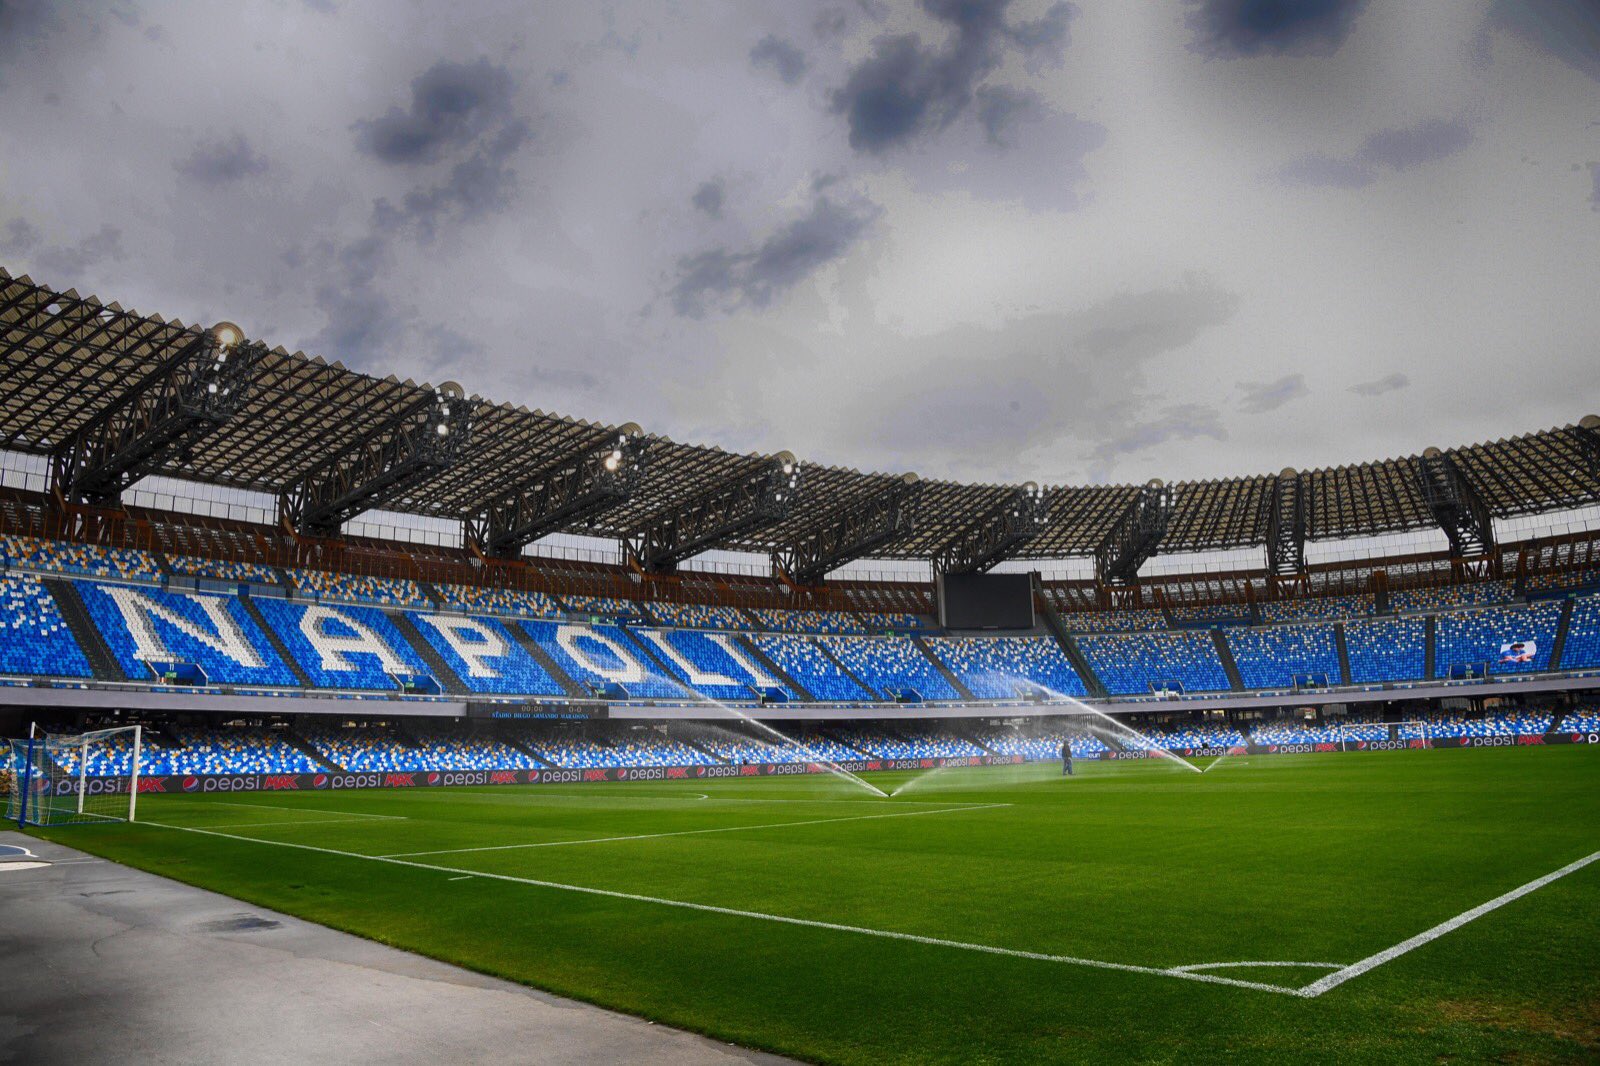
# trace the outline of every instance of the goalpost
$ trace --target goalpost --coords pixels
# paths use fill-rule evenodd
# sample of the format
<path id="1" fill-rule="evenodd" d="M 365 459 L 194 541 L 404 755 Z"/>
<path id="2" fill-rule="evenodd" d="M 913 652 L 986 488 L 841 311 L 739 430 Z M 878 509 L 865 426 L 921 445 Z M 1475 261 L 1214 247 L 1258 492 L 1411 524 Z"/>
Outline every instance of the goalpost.
<path id="1" fill-rule="evenodd" d="M 1385 730 L 1384 742 L 1394 742 L 1420 740 L 1431 748 L 1435 725 L 1424 719 L 1389 722 L 1339 723 L 1332 727 L 1339 738 L 1340 751 L 1348 750 L 1352 742 L 1358 743 L 1375 739 L 1359 735 L 1363 732 L 1379 728 Z"/>
<path id="2" fill-rule="evenodd" d="M 101 822 L 135 821 L 142 746 L 142 726 L 132 725 L 71 735 L 37 734 L 26 739 L 6 741 L 7 819 L 20 825 L 53 826 Z"/>

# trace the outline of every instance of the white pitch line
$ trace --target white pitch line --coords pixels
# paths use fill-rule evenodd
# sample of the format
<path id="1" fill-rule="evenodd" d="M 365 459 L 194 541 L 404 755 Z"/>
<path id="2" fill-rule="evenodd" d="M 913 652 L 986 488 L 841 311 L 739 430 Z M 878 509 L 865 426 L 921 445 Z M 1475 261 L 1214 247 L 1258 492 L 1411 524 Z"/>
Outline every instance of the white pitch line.
<path id="1" fill-rule="evenodd" d="M 1297 994 L 1307 998 L 1319 996 L 1333 988 L 1434 940 L 1474 920 L 1591 864 L 1600 859 L 1599 850 L 1456 916 L 1402 942 L 1323 977 L 1297 990 Z"/>
<path id="2" fill-rule="evenodd" d="M 1242 961 L 1240 962 L 1220 962 L 1193 964 L 1171 967 L 1172 971 L 1185 973 L 1217 969 L 1240 968 L 1321 968 L 1337 970 L 1345 964 L 1320 962 L 1278 961 Z"/>
<path id="3" fill-rule="evenodd" d="M 380 858 L 406 858 L 481 852 L 567 846 L 653 839 L 777 828 L 928 815 L 1008 807 L 1012 804 L 1000 803 L 881 814 L 827 818 L 741 826 L 730 826 L 683 831 L 530 843 L 385 854 Z"/>
<path id="4" fill-rule="evenodd" d="M 245 808 L 281 810 L 299 813 L 303 812 L 338 814 L 345 817 L 386 820 L 409 820 L 408 816 L 395 816 L 297 806 L 289 806 L 239 802 L 213 799 L 190 800 L 194 802 Z"/>
<path id="5" fill-rule="evenodd" d="M 1282 986 L 1223 977 L 1211 974 L 1020 950 L 892 931 L 779 915 L 488 872 L 464 870 L 392 857 L 370 855 L 304 844 L 247 837 L 201 829 L 149 821 L 150 825 L 253 843 L 300 850 L 563 891 L 783 924 L 1023 959 L 1172 978 L 1291 995 L 1301 994 L 1298 990 Z"/>
<path id="6" fill-rule="evenodd" d="M 254 828 L 333 824 L 339 823 L 348 824 L 365 824 L 354 818 L 341 818 L 277 821 L 248 823 L 239 823 L 203 826 L 202 828 L 215 829 Z"/>

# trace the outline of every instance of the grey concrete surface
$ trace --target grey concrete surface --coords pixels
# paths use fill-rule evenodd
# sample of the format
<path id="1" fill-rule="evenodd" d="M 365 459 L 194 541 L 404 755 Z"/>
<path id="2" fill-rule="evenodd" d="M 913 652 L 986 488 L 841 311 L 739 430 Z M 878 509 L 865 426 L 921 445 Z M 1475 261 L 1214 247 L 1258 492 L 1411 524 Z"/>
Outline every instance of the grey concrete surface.
<path id="1" fill-rule="evenodd" d="M 29 1064 L 408 1063 L 556 1063 L 743 1064 L 785 1061 L 476 974 L 12 832 L 0 832 L 0 844 L 20 845 L 36 855 L 0 857 L 0 911 L 0 1063 Z"/>

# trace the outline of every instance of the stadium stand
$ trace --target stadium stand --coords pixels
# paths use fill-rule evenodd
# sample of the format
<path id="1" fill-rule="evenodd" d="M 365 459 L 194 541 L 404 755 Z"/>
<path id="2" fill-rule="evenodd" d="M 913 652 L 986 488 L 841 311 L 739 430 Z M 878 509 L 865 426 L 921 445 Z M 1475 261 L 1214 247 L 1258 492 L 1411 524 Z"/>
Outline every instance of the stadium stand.
<path id="1" fill-rule="evenodd" d="M 431 674 L 382 610 L 353 605 L 311 604 L 295 601 L 259 600 L 256 606 L 313 685 L 322 688 L 393 691 L 398 687 L 394 674 Z"/>
<path id="2" fill-rule="evenodd" d="M 1181 625 L 1204 622 L 1216 624 L 1241 623 L 1249 621 L 1249 609 L 1242 605 L 1224 604 L 1220 605 L 1178 606 L 1170 607 L 1168 612 L 1174 622 Z"/>
<path id="3" fill-rule="evenodd" d="M 177 593 L 157 589 L 79 581 L 77 586 L 86 608 L 125 677 L 134 680 L 151 680 L 148 662 L 169 661 L 197 664 L 211 683 L 294 686 L 299 683 L 237 598 L 203 593 Z"/>
<path id="4" fill-rule="evenodd" d="M 466 687 L 475 693 L 517 695 L 563 695 L 563 688 L 516 640 L 502 622 L 493 619 L 424 612 L 407 612 L 416 630 L 441 657 Z"/>
<path id="5" fill-rule="evenodd" d="M 761 688 L 779 688 L 792 699 L 798 695 L 742 653 L 737 660 L 728 645 L 714 635 L 692 630 L 667 630 L 635 629 L 634 634 L 667 668 L 676 679 L 712 699 L 746 701 L 755 697 Z"/>
<path id="6" fill-rule="evenodd" d="M 410 580 L 360 575 L 349 575 L 317 570 L 297 570 L 288 571 L 296 587 L 302 594 L 321 600 L 380 606 L 428 608 L 432 603 L 418 584 Z"/>
<path id="7" fill-rule="evenodd" d="M 1563 670 L 1581 669 L 1600 667 L 1600 594 L 1578 597 L 1574 602 L 1563 647 L 1560 665 Z"/>
<path id="8" fill-rule="evenodd" d="M 1161 611 L 1156 609 L 1140 608 L 1114 611 L 1063 612 L 1058 616 L 1067 632 L 1086 634 L 1116 632 L 1163 630 L 1167 628 L 1167 622 Z"/>
<path id="9" fill-rule="evenodd" d="M 724 631 L 747 631 L 754 628 L 750 620 L 735 608 L 726 607 L 656 601 L 651 603 L 651 613 L 665 625 L 688 629 L 698 629 Z"/>
<path id="10" fill-rule="evenodd" d="M 1080 638 L 1078 642 L 1091 668 L 1113 695 L 1148 695 L 1153 684 L 1178 683 L 1186 692 L 1219 691 L 1230 688 L 1228 677 L 1217 655 L 1214 642 L 1209 632 L 1102 634 Z"/>
<path id="11" fill-rule="evenodd" d="M 39 572 L 114 579 L 157 581 L 161 578 L 161 570 L 154 557 L 142 551 L 41 539 L 19 535 L 7 534 L 0 537 L 0 564 L 7 568 L 30 570 Z"/>
<path id="12" fill-rule="evenodd" d="M 556 618 L 562 613 L 552 598 L 540 592 L 441 583 L 437 586 L 443 606 L 467 613 L 507 615 L 536 618 Z"/>
<path id="13" fill-rule="evenodd" d="M 1327 621 L 1364 618 L 1374 614 L 1375 606 L 1372 597 L 1364 595 L 1347 596 L 1327 596 L 1302 599 L 1268 601 L 1257 604 L 1261 619 L 1266 622 Z"/>
<path id="14" fill-rule="evenodd" d="M 1460 715 L 1436 714 L 1429 715 L 1418 723 L 1403 724 L 1397 729 L 1398 739 L 1407 740 L 1429 738 L 1516 736 L 1539 736 L 1549 731 L 1554 716 L 1547 712 L 1512 711 L 1508 712 L 1494 712 L 1478 717 Z"/>
<path id="15" fill-rule="evenodd" d="M 871 613 L 855 614 L 842 612 L 807 610 L 779 610 L 767 608 L 755 608 L 750 613 L 758 620 L 761 629 L 769 632 L 826 635 L 861 635 L 892 630 L 896 631 L 913 630 L 923 628 L 921 620 L 910 614 Z"/>
<path id="16" fill-rule="evenodd" d="M 1528 575 L 1525 586 L 1530 590 L 1578 589 L 1600 587 L 1600 567 L 1583 567 L 1572 569 L 1542 572 Z"/>
<path id="17" fill-rule="evenodd" d="M 1510 602 L 1513 598 L 1513 584 L 1508 579 L 1463 585 L 1454 585 L 1392 592 L 1389 597 L 1389 610 L 1397 612 L 1440 611 L 1463 607 L 1496 605 Z"/>
<path id="18" fill-rule="evenodd" d="M 1244 735 L 1236 728 L 1215 726 L 1160 728 L 1135 724 L 1133 728 L 1143 736 L 1117 734 L 1117 741 L 1129 750 L 1151 750 L 1157 748 L 1169 750 L 1242 746 L 1246 741 Z"/>
<path id="19" fill-rule="evenodd" d="M 536 759 L 491 735 L 466 732 L 445 726 L 410 727 L 412 744 L 427 770 L 489 770 L 537 768 L 540 764 Z"/>
<path id="20" fill-rule="evenodd" d="M 1422 679 L 1425 671 L 1426 620 L 1418 616 L 1347 621 L 1344 627 L 1352 684 L 1368 684 Z"/>
<path id="21" fill-rule="evenodd" d="M 1070 738 L 1070 746 L 1075 758 L 1088 758 L 1108 750 L 1108 746 L 1097 737 L 1080 730 L 1045 729 L 1026 732 L 1012 728 L 979 735 L 985 746 L 996 755 L 1011 756 L 1019 755 L 1029 760 L 1053 760 L 1059 758 L 1062 743 Z"/>
<path id="22" fill-rule="evenodd" d="M 181 747 L 166 748 L 167 766 L 153 765 L 144 771 L 159 774 L 184 774 L 203 775 L 265 773 L 269 774 L 310 773 L 323 769 L 310 756 L 284 739 L 279 732 L 260 729 L 222 729 L 176 728 L 168 731 L 181 743 Z M 148 733 L 142 738 L 141 764 L 146 763 L 144 752 L 154 750 L 146 744 L 153 737 Z"/>
<path id="23" fill-rule="evenodd" d="M 0 574 L 0 674 L 53 676 L 79 678 L 92 676 L 89 665 L 58 609 L 52 595 L 34 578 L 19 574 Z"/>
<path id="24" fill-rule="evenodd" d="M 385 726 L 337 729 L 319 726 L 308 728 L 303 734 L 304 739 L 324 757 L 347 771 L 358 773 L 367 772 L 408 772 L 448 768 L 431 765 L 421 751 L 404 742 L 395 730 Z"/>
<path id="25" fill-rule="evenodd" d="M 909 690 L 928 700 L 947 700 L 959 698 L 959 694 L 937 667 L 908 637 L 874 637 L 828 636 L 816 638 L 820 644 L 832 652 L 847 669 L 877 693 L 895 697 Z"/>
<path id="26" fill-rule="evenodd" d="M 642 605 L 633 601 L 614 597 L 569 594 L 562 596 L 562 601 L 566 606 L 569 613 L 584 616 L 639 618 L 647 616 Z"/>
<path id="27" fill-rule="evenodd" d="M 1052 692 L 1078 697 L 1087 695 L 1085 685 L 1052 637 L 992 637 L 949 638 L 931 637 L 926 639 L 927 647 L 954 673 L 960 677 L 970 692 L 979 699 L 1007 699 L 1017 696 L 1017 681 L 1031 682 Z"/>
<path id="28" fill-rule="evenodd" d="M 1487 663 L 1493 673 L 1539 672 L 1548 669 L 1562 607 L 1558 602 L 1543 601 L 1527 606 L 1481 608 L 1438 615 L 1435 637 L 1435 678 L 1449 678 L 1455 667 Z"/>
<path id="29" fill-rule="evenodd" d="M 795 635 L 763 634 L 751 637 L 754 646 L 820 701 L 858 701 L 874 699 L 875 695 L 866 691 L 845 673 L 809 638 Z"/>
<path id="30" fill-rule="evenodd" d="M 229 582 L 281 585 L 280 579 L 271 567 L 249 562 L 230 560 L 215 560 L 183 555 L 169 555 L 168 561 L 173 572 L 177 574 Z"/>
<path id="31" fill-rule="evenodd" d="M 656 669 L 618 626 L 602 624 L 591 625 L 524 620 L 516 623 L 572 678 L 581 684 L 603 688 L 609 684 L 620 684 L 631 697 L 680 699 L 693 697 L 693 691 Z"/>
<path id="32" fill-rule="evenodd" d="M 1564 732 L 1587 733 L 1600 733 L 1600 711 L 1593 709 L 1588 709 L 1564 714 L 1560 724 L 1560 730 Z"/>
<path id="33" fill-rule="evenodd" d="M 1334 625 L 1324 622 L 1310 622 L 1302 624 L 1244 628 L 1234 627 L 1223 630 L 1245 688 L 1289 688 L 1295 685 L 1296 679 L 1309 676 L 1323 678 L 1327 684 L 1338 685 L 1344 681 L 1338 655 Z"/>
<path id="34" fill-rule="evenodd" d="M 950 734 L 909 727 L 893 733 L 880 730 L 864 729 L 851 730 L 847 735 L 849 745 L 875 756 L 888 759 L 962 758 L 986 755 L 985 750 L 967 739 Z"/>

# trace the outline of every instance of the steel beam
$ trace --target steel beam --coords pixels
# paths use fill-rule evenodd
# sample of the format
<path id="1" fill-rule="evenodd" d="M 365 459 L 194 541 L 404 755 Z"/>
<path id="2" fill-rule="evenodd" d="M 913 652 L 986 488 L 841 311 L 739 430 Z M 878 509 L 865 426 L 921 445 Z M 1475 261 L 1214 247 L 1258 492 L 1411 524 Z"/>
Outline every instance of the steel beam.
<path id="1" fill-rule="evenodd" d="M 829 518 L 828 522 L 773 553 L 772 564 L 775 572 L 800 585 L 820 585 L 829 572 L 852 561 L 866 556 L 914 530 L 922 489 L 917 474 L 907 474 L 879 492 L 851 504 Z"/>
<path id="2" fill-rule="evenodd" d="M 1095 552 L 1096 576 L 1103 586 L 1125 586 L 1137 582 L 1139 568 L 1156 554 L 1170 522 L 1174 500 L 1173 491 L 1158 480 L 1152 480 L 1143 487 L 1111 529 Z"/>
<path id="3" fill-rule="evenodd" d="M 932 561 L 935 572 L 941 574 L 978 573 L 986 571 L 1012 555 L 1046 528 L 1049 503 L 1045 490 L 1029 481 L 1018 488 L 1001 504 L 978 518 L 938 549 Z"/>
<path id="4" fill-rule="evenodd" d="M 647 573 L 672 572 L 681 561 L 727 542 L 732 537 L 785 519 L 803 485 L 801 466 L 791 453 L 781 452 L 752 473 L 734 477 L 672 504 L 621 538 L 623 553 L 629 564 Z"/>
<path id="5" fill-rule="evenodd" d="M 1492 520 L 1488 507 L 1449 454 L 1435 448 L 1427 448 L 1416 462 L 1416 472 L 1421 494 L 1435 520 L 1448 538 L 1452 555 L 1462 558 L 1486 555 L 1493 551 L 1495 544 Z"/>

